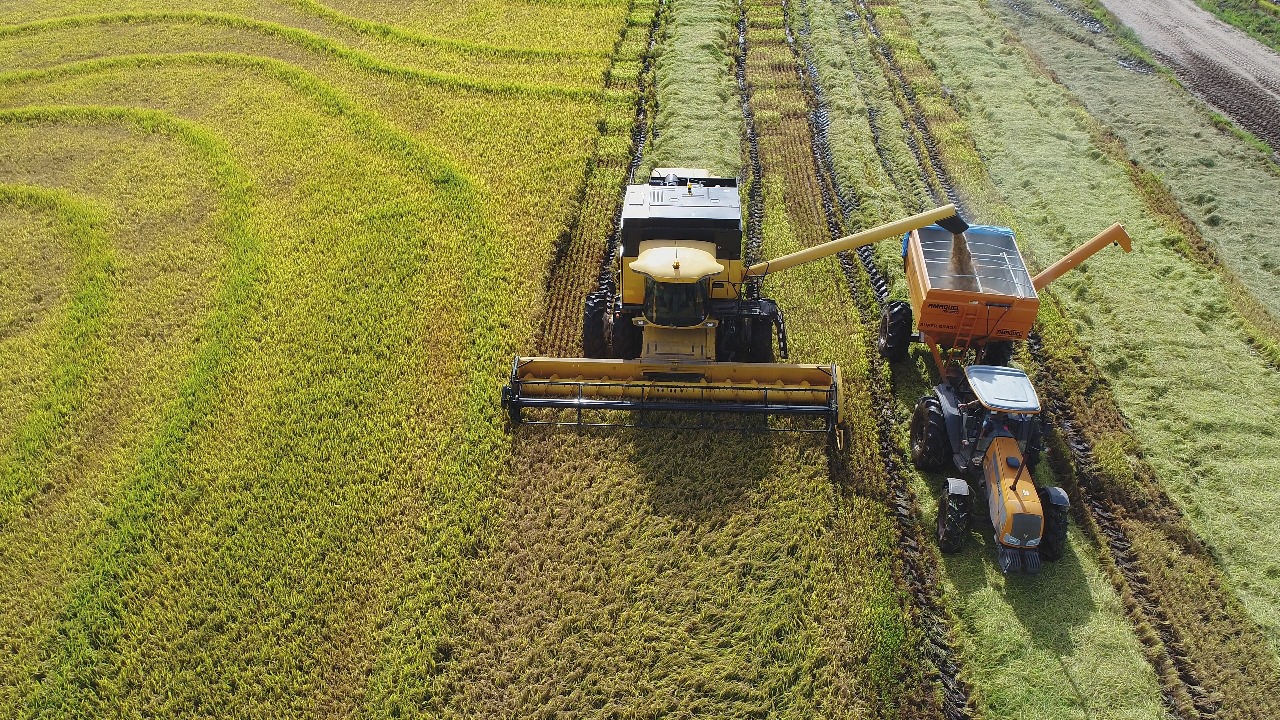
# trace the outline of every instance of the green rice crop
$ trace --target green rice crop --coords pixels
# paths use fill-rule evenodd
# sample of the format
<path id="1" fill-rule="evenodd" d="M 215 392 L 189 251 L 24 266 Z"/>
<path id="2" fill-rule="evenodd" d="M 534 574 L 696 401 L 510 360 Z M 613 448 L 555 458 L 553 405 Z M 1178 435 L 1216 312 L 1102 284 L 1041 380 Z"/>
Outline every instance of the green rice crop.
<path id="1" fill-rule="evenodd" d="M 60 299 L 41 317 L 67 339 L 44 354 L 52 383 L 1 416 L 17 418 L 5 470 L 5 584 L 0 589 L 0 629 L 6 650 L 1 712 L 8 716 L 195 715 L 206 711 L 251 715 L 387 713 L 424 706 L 412 679 L 429 671 L 441 606 L 495 515 L 492 489 L 502 482 L 507 442 L 493 395 L 511 356 L 531 331 L 542 267 L 567 220 L 602 106 L 613 103 L 596 88 L 562 87 L 560 71 L 536 77 L 537 65 L 563 62 L 558 50 L 535 48 L 526 56 L 533 71 L 514 82 L 396 63 L 428 55 L 406 38 L 368 41 L 312 20 L 295 32 L 269 20 L 193 17 L 49 22 L 5 32 L 5 51 L 33 65 L 11 65 L 0 86 L 7 154 L 0 177 L 12 193 L 44 193 L 65 208 L 101 206 L 101 234 L 85 234 L 50 209 L 54 231 L 26 235 L 81 252 Z M 125 32 L 86 54 L 86 40 L 151 22 L 183 29 L 175 43 L 202 48 L 202 31 L 231 42 L 217 51 L 147 57 L 165 47 L 153 34 Z M 608 6 L 591 11 L 603 22 L 578 31 L 607 48 L 626 12 Z M 397 41 L 416 48 L 385 62 L 364 48 Z M 34 210 L 16 201 L 6 202 L 26 228 Z M 453 53 L 520 54 L 454 44 Z M 49 67 L 74 47 L 79 62 Z M 330 34 L 362 45 L 347 52 Z M 22 20 L 42 23 L 34 3 Z M 171 302 L 192 314 L 171 316 Z M 199 245 L 174 242 L 196 233 Z"/>
<path id="2" fill-rule="evenodd" d="M 1251 539 L 1267 532 L 1268 514 L 1260 510 L 1271 496 L 1270 485 L 1261 479 L 1275 473 L 1272 428 L 1279 412 L 1280 380 L 1250 347 L 1221 280 L 1177 252 L 1178 239 L 1147 213 L 1141 197 L 1117 162 L 1095 146 L 1086 121 L 1061 87 L 1035 80 L 1024 59 L 1002 68 L 990 61 L 993 77 L 1005 77 L 1004 85 L 973 72 L 953 79 L 973 107 L 1000 107 L 1000 112 L 976 112 L 970 117 L 979 138 L 987 142 L 987 165 L 999 189 L 1009 197 L 1025 248 L 1043 264 L 1113 220 L 1123 220 L 1136 241 L 1134 254 L 1103 253 L 1055 286 L 1077 329 L 1109 380 L 1153 467 L 1196 527 L 1215 548 L 1252 615 L 1276 639 L 1280 588 L 1268 579 L 1268 569 L 1279 560 Z M 958 17 L 974 18 L 975 12 L 932 9 L 926 24 L 947 40 L 938 44 L 970 62 L 986 52 L 977 38 L 964 43 L 947 34 Z M 1214 132 L 1183 139 L 1184 155 L 1209 152 L 1222 137 Z M 1223 237 L 1222 252 L 1242 252 L 1241 241 Z M 1032 106 L 1013 99 L 1018 93 L 1044 97 Z M 1219 202 L 1235 214 L 1237 198 L 1223 194 Z M 1181 183 L 1182 173 L 1168 176 L 1173 187 Z M 1253 193 L 1241 193 L 1239 203 L 1250 203 Z M 1274 185 L 1275 179 L 1257 176 L 1258 183 Z M 1133 84 L 1144 87 L 1149 79 L 1138 77 Z M 1148 289 L 1135 296 L 1134 286 Z"/>
<path id="3" fill-rule="evenodd" d="M 1268 399 L 1276 397 L 1274 371 L 1250 347 L 1244 323 L 1234 309 L 1223 277 L 1182 252 L 1187 242 L 1166 219 L 1175 207 L 1150 215 L 1151 199 L 1101 140 L 1094 121 L 1015 44 L 995 54 L 989 51 L 1007 31 L 974 6 L 910 8 L 925 55 L 953 94 L 953 106 L 964 108 L 995 186 L 973 186 L 977 206 L 1016 228 L 1033 265 L 1054 258 L 1114 218 L 1123 218 L 1136 241 L 1133 257 L 1102 253 L 1054 287 L 1063 309 L 1043 308 L 1047 347 L 1067 341 L 1049 355 L 1064 377 L 1062 389 L 1093 439 L 1108 488 L 1122 507 L 1135 508 L 1129 532 L 1143 539 L 1144 567 L 1150 567 L 1165 610 L 1175 621 L 1197 672 L 1224 687 L 1224 712 L 1240 716 L 1271 712 L 1276 681 L 1274 648 L 1264 650 L 1257 625 L 1274 641 L 1274 584 L 1266 580 L 1267 549 L 1243 538 L 1248 532 L 1266 534 L 1264 513 L 1244 509 L 1271 490 L 1252 479 L 1270 474 L 1270 451 L 1239 453 L 1269 442 Z M 1167 510 L 1166 490 L 1175 498 L 1186 517 Z M 1211 550 L 1205 551 L 1186 524 L 1202 535 Z M 1099 380 L 1085 380 L 1094 361 Z"/>
<path id="4" fill-rule="evenodd" d="M 735 177 L 740 167 L 741 112 L 728 49 L 736 40 L 737 5 L 731 0 L 681 0 L 672 4 L 665 37 L 656 61 L 656 79 L 658 98 L 654 145 L 644 169 L 649 171 L 654 167 L 685 167 L 704 168 L 719 176 Z"/>

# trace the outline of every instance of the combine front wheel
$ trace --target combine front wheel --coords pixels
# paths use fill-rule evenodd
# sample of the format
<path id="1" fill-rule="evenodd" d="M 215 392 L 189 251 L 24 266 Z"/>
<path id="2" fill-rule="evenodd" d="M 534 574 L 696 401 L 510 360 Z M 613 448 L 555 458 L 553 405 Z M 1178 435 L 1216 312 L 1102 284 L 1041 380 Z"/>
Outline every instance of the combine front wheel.
<path id="1" fill-rule="evenodd" d="M 608 296 L 600 292 L 593 292 L 587 296 L 584 309 L 582 334 L 583 356 L 587 358 L 608 358 L 608 345 L 605 332 L 605 315 L 609 307 Z"/>
<path id="2" fill-rule="evenodd" d="M 749 362 L 762 363 L 771 363 L 775 361 L 773 341 L 773 321 L 769 318 L 758 318 L 752 320 L 750 324 L 750 350 L 748 356 Z"/>

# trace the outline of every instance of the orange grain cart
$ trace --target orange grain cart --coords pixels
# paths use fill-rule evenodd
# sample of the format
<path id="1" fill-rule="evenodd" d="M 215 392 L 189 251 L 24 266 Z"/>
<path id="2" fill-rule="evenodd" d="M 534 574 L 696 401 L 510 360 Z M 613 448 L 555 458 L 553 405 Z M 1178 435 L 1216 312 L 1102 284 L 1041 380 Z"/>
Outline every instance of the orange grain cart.
<path id="1" fill-rule="evenodd" d="M 880 353 L 893 360 L 904 358 L 909 341 L 925 343 L 945 377 L 949 363 L 962 359 L 967 351 L 974 350 L 980 364 L 1007 365 L 1013 341 L 1026 339 L 1038 315 L 1039 290 L 1107 245 L 1115 243 L 1130 251 L 1130 241 L 1122 226 L 1117 223 L 1035 277 L 1030 276 L 1011 229 L 991 226 L 971 226 L 963 235 L 955 235 L 935 225 L 911 231 L 904 238 L 903 258 L 910 302 L 897 301 L 886 304 L 881 319 Z M 918 331 L 911 334 L 912 319 Z"/>

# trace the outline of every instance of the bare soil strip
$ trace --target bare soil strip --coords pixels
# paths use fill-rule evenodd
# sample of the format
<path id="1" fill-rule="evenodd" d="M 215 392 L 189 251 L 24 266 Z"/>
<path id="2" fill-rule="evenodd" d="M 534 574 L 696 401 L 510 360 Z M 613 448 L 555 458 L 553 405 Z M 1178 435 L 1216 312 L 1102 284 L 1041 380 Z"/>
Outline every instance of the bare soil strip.
<path id="1" fill-rule="evenodd" d="M 1159 60 L 1170 68 L 1190 90 L 1280 152 L 1280 55 L 1196 5 L 1192 0 L 1102 0 L 1107 9 L 1135 32 L 1144 45 L 1153 50 Z"/>

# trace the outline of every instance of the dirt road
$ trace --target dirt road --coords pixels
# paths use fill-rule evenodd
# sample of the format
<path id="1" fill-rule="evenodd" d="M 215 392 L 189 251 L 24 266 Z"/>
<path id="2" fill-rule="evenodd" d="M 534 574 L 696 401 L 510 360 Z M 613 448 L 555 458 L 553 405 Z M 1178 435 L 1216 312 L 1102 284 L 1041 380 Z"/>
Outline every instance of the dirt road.
<path id="1" fill-rule="evenodd" d="M 1158 58 L 1175 72 L 1179 78 L 1192 91 L 1280 152 L 1280 55 L 1200 8 L 1191 0 L 1103 0 L 1105 6 L 1126 25 L 1133 29 L 1143 43 L 1155 52 Z"/>

